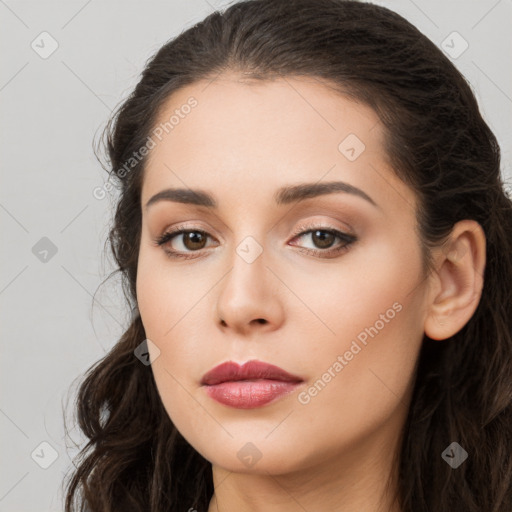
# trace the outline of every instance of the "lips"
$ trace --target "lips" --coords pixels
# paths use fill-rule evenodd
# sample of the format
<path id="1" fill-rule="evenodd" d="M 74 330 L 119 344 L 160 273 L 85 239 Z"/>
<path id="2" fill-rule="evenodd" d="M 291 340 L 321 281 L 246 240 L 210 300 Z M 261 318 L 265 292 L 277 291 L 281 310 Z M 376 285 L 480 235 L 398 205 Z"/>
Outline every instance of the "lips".
<path id="1" fill-rule="evenodd" d="M 291 374 L 276 366 L 254 360 L 248 362 L 241 366 L 233 362 L 226 362 L 214 368 L 203 376 L 201 383 L 204 391 L 209 397 L 225 406 L 238 409 L 250 409 L 259 408 L 276 401 L 297 390 L 304 381 L 301 377 Z"/>
<path id="2" fill-rule="evenodd" d="M 204 375 L 200 383 L 205 386 L 213 386 L 224 382 L 247 381 L 255 381 L 263 379 L 268 380 L 295 383 L 302 382 L 303 378 L 291 374 L 276 366 L 258 361 L 254 360 L 247 362 L 241 366 L 234 362 L 229 362 L 223 363 L 215 367 Z"/>

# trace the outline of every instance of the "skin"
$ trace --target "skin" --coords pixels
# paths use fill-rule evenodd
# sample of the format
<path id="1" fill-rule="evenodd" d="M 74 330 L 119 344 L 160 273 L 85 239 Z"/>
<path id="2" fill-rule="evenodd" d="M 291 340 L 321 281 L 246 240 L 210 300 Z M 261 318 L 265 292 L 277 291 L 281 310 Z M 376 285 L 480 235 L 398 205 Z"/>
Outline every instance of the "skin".
<path id="1" fill-rule="evenodd" d="M 234 73 L 226 73 L 212 81 L 199 81 L 172 94 L 160 111 L 160 121 L 165 121 L 193 95 L 199 103 L 152 149 L 145 172 L 141 197 L 143 220 L 137 279 L 138 306 L 150 346 L 154 376 L 165 409 L 184 438 L 211 463 L 215 490 L 208 512 L 333 510 L 347 512 L 399 511 L 389 492 L 396 488 L 396 467 L 393 463 L 408 410 L 419 351 L 424 334 L 442 341 L 460 330 L 473 315 L 480 299 L 485 258 L 485 237 L 479 224 L 465 220 L 456 225 L 448 242 L 435 252 L 436 272 L 424 274 L 415 218 L 416 195 L 395 176 L 383 148 L 384 130 L 374 111 L 339 94 L 313 78 L 292 78 L 250 83 Z M 204 373 L 229 359 L 240 364 L 252 359 L 269 362 L 305 379 L 299 390 L 255 410 L 230 408 L 209 398 L 199 383 Z M 272 194 L 281 186 L 342 180 L 364 191 L 378 206 L 347 192 L 331 193 L 294 204 L 276 205 Z M 172 259 L 152 241 L 173 226 L 183 223 L 187 229 L 201 229 L 210 234 L 203 248 L 195 249 L 176 236 L 166 247 L 197 257 L 190 259 Z M 171 187 L 199 189 L 210 192 L 218 203 L 218 210 L 161 200 L 145 209 L 152 195 Z M 358 238 L 348 249 L 331 258 L 306 252 L 313 249 L 327 251 L 311 231 L 297 238 L 305 221 L 309 230 L 334 228 Z M 355 339 L 398 303 L 402 308 L 367 343 L 339 372 L 331 370 L 338 356 L 346 353 Z M 351 132 L 364 142 L 365 150 L 352 162 L 337 147 Z M 237 254 L 237 247 L 248 235 L 257 241 L 263 252 L 250 264 Z M 330 369 L 335 376 L 305 404 L 298 400 Z M 250 441 L 261 458 L 251 467 L 236 455 Z M 334 237 L 331 249 L 346 243 Z"/>

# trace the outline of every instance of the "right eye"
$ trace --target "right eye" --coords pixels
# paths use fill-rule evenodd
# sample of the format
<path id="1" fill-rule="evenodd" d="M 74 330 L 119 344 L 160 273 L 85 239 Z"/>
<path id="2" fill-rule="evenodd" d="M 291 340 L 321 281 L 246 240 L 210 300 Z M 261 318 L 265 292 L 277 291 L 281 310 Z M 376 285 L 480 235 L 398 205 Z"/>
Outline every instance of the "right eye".
<path id="1" fill-rule="evenodd" d="M 179 227 L 166 232 L 162 235 L 153 241 L 155 244 L 163 247 L 165 253 L 171 258 L 184 258 L 186 259 L 198 257 L 190 254 L 190 252 L 197 252 L 204 248 L 207 239 L 210 235 L 205 231 L 198 229 L 181 229 Z M 176 240 L 181 247 L 177 249 L 167 247 L 175 241 Z"/>

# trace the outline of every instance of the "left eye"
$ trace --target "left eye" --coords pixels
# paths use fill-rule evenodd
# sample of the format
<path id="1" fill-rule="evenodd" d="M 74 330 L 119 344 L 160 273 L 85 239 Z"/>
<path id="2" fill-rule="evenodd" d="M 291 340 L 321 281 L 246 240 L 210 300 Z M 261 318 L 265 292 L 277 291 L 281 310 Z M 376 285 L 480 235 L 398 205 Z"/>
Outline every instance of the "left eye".
<path id="1" fill-rule="evenodd" d="M 299 248 L 303 251 L 324 257 L 346 251 L 352 243 L 356 241 L 356 237 L 342 232 L 335 229 L 314 228 L 301 232 L 294 236 L 292 240 L 303 238 L 307 235 L 310 235 L 313 242 L 319 249 L 315 248 Z M 165 233 L 153 242 L 159 246 L 171 245 L 175 238 L 181 242 L 182 248 L 177 249 L 168 247 L 164 249 L 167 255 L 172 258 L 182 258 L 186 259 L 199 257 L 191 254 L 205 248 L 206 240 L 211 237 L 207 232 L 197 229 L 176 229 Z M 337 238 L 344 242 L 341 246 L 335 247 L 333 250 L 332 246 Z"/>
<path id="2" fill-rule="evenodd" d="M 329 255 L 333 253 L 337 254 L 337 253 L 347 249 L 356 240 L 355 236 L 344 233 L 335 229 L 316 228 L 304 231 L 295 236 L 293 240 L 309 236 L 315 246 L 321 250 L 315 248 L 305 249 L 316 254 L 323 253 Z M 344 244 L 333 249 L 332 246 L 337 238 L 344 242 Z"/>

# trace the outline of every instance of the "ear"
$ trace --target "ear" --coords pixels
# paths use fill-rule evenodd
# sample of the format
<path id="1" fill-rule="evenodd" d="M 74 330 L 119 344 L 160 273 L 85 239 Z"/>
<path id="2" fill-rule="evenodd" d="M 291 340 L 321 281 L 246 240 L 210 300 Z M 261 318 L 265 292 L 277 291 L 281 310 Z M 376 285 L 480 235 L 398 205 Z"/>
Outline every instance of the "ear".
<path id="1" fill-rule="evenodd" d="M 435 258 L 436 264 L 434 272 L 429 276 L 430 284 L 429 300 L 427 306 L 424 328 L 425 333 L 430 339 L 441 340 L 446 339 L 452 336 L 462 329 L 472 316 L 476 309 L 480 300 L 484 282 L 484 273 L 486 261 L 486 241 L 484 232 L 480 224 L 473 220 L 463 220 L 455 224 L 449 238 L 440 249 L 435 251 Z"/>

